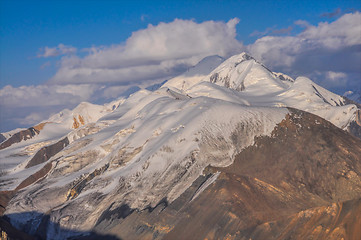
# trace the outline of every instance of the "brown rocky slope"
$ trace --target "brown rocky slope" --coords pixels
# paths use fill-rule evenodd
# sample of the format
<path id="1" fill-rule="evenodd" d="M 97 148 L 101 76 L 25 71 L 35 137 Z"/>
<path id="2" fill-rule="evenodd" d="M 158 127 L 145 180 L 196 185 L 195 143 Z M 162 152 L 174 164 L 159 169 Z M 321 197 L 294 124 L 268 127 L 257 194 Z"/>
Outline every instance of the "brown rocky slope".
<path id="1" fill-rule="evenodd" d="M 236 156 L 232 165 L 224 168 L 207 167 L 204 172 L 180 197 L 171 203 L 165 199 L 153 208 L 139 209 L 132 209 L 125 205 L 115 209 L 104 211 L 91 235 L 79 239 L 97 239 L 109 234 L 121 239 L 254 239 L 361 239 L 361 140 L 340 129 L 323 119 L 312 114 L 290 108 L 290 114 L 275 128 L 270 137 L 259 137 L 255 139 L 255 144 L 244 149 Z M 43 229 L 39 228 L 36 236 L 42 236 Z M 243 136 L 234 136 L 235 141 Z"/>
<path id="2" fill-rule="evenodd" d="M 291 114 L 277 126 L 270 137 L 262 137 L 255 139 L 255 144 L 245 149 L 237 155 L 233 164 L 225 168 L 208 167 L 205 171 L 205 176 L 200 176 L 187 191 L 169 205 L 165 199 L 155 207 L 142 210 L 130 209 L 126 206 L 106 213 L 99 219 L 96 231 L 100 233 L 109 233 L 117 235 L 121 239 L 343 239 L 361 239 L 361 141 L 317 116 L 290 108 Z M 200 193 L 201 189 L 209 183 L 210 179 L 214 178 L 218 175 L 217 179 Z"/>

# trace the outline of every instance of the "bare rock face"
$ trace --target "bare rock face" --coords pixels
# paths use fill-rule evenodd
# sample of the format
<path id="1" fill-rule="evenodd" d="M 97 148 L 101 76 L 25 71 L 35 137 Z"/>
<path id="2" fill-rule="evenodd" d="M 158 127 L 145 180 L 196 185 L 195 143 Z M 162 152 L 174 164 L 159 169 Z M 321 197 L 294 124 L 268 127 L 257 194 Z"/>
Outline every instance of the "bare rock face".
<path id="1" fill-rule="evenodd" d="M 80 115 L 79 114 L 77 118 L 75 117 L 73 117 L 73 123 L 72 128 L 75 129 L 79 128 L 79 127 L 84 125 L 85 123 L 84 118 Z"/>
<path id="2" fill-rule="evenodd" d="M 358 239 L 361 233 L 361 141 L 319 117 L 299 110 L 290 109 L 291 113 L 274 130 L 271 137 L 260 137 L 255 140 L 255 144 L 245 149 L 237 155 L 233 164 L 225 168 L 208 167 L 186 192 L 170 204 L 165 199 L 154 208 L 142 209 L 130 209 L 126 206 L 105 215 L 97 222 L 96 231 L 102 233 L 111 233 L 122 239 L 310 239 Z"/>
<path id="3" fill-rule="evenodd" d="M 299 212 L 287 218 L 281 220 L 265 223 L 258 226 L 254 231 L 251 236 L 252 239 L 332 239 L 358 239 L 361 235 L 361 220 L 360 216 L 361 210 L 361 199 L 356 199 L 348 201 L 336 203 L 326 206 L 318 207 Z"/>
<path id="4" fill-rule="evenodd" d="M 45 162 L 51 158 L 53 156 L 59 152 L 70 143 L 67 137 L 65 137 L 65 138 L 51 145 L 41 148 L 33 157 L 28 163 L 26 166 L 26 168 L 28 168 Z"/>
<path id="5" fill-rule="evenodd" d="M 0 217 L 2 216 L 5 211 L 6 207 L 8 204 L 8 203 L 13 196 L 14 196 L 15 192 L 16 191 L 0 191 Z"/>
<path id="6" fill-rule="evenodd" d="M 39 130 L 36 129 L 32 127 L 27 129 L 16 133 L 13 135 L 11 137 L 0 144 L 0 150 L 8 147 L 15 143 L 20 143 L 18 142 L 24 141 L 30 139 L 36 135 L 39 134 Z"/>
<path id="7" fill-rule="evenodd" d="M 47 123 L 46 121 L 35 126 L 29 128 L 25 130 L 20 131 L 14 134 L 9 138 L 7 140 L 1 133 L 0 136 L 0 150 L 8 147 L 15 143 L 18 143 L 22 141 L 25 141 L 32 138 L 40 133 L 40 132 L 44 127 Z"/>

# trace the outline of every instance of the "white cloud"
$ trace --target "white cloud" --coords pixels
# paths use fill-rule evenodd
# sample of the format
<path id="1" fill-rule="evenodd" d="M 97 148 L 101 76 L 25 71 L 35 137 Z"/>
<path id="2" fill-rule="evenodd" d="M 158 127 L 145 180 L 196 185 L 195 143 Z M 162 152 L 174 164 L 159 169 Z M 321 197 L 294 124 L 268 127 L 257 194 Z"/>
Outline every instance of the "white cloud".
<path id="1" fill-rule="evenodd" d="M 348 76 L 344 73 L 340 72 L 335 72 L 329 71 L 326 73 L 326 77 L 333 81 L 337 81 L 341 79 L 344 79 Z"/>
<path id="2" fill-rule="evenodd" d="M 20 124 L 27 125 L 34 125 L 42 121 L 43 119 L 44 121 L 44 115 L 43 115 L 40 113 L 34 112 L 28 115 L 24 118 L 19 118 L 19 120 L 18 120 Z"/>
<path id="3" fill-rule="evenodd" d="M 179 74 L 205 57 L 211 55 L 215 55 L 228 56 L 235 52 L 240 52 L 243 46 L 236 38 L 236 26 L 239 21 L 236 17 L 227 22 L 205 21 L 207 22 L 197 23 L 191 20 L 183 20 L 177 19 L 169 23 L 160 23 L 156 26 L 150 25 L 145 29 L 134 32 L 127 40 L 124 44 L 115 45 L 108 47 L 92 48 L 89 54 L 83 58 L 75 57 L 77 56 L 64 57 L 61 62 L 61 67 L 51 80 L 51 83 L 108 83 L 112 82 L 125 83 L 170 77 Z"/>
<path id="4" fill-rule="evenodd" d="M 294 22 L 294 24 L 304 28 L 306 28 L 310 26 L 311 26 L 307 21 L 303 20 L 298 20 Z"/>
<path id="5" fill-rule="evenodd" d="M 38 57 L 42 57 L 45 58 L 58 56 L 61 55 L 67 55 L 76 53 L 77 49 L 71 46 L 67 46 L 63 44 L 60 44 L 56 47 L 51 48 L 47 46 L 43 48 L 40 49 L 40 53 L 36 56 Z"/>
<path id="6" fill-rule="evenodd" d="M 72 109 L 82 101 L 92 101 L 92 97 L 100 87 L 97 85 L 81 84 L 79 85 L 47 85 L 29 86 L 13 87 L 9 85 L 0 89 L 0 125 L 1 131 L 6 131 L 20 127 L 29 127 L 46 119 L 51 115 L 56 113 L 66 108 Z"/>
<path id="7" fill-rule="evenodd" d="M 299 20 L 294 23 L 305 28 L 302 32 L 294 36 L 266 36 L 259 39 L 247 46 L 247 50 L 257 59 L 276 71 L 284 72 L 293 76 L 306 75 L 321 83 L 326 87 L 344 87 L 352 87 L 360 85 L 361 51 L 361 15 L 359 11 L 354 13 L 346 14 L 335 21 L 330 23 L 326 22 L 321 22 L 317 26 L 313 26 L 305 21 Z M 343 72 L 346 76 L 339 78 L 336 85 L 334 76 L 329 72 Z M 320 71 L 323 74 L 315 74 Z"/>
<path id="8" fill-rule="evenodd" d="M 338 88 L 345 89 L 344 87 L 350 84 L 349 81 L 352 77 L 343 72 L 323 71 L 315 71 L 309 75 L 310 78 L 317 81 L 317 83 L 323 86 L 327 86 L 328 89 L 336 89 Z M 341 91 L 343 93 L 344 91 L 345 90 Z"/>
<path id="9" fill-rule="evenodd" d="M 267 36 L 259 39 L 253 44 L 247 46 L 249 52 L 257 59 L 267 65 L 271 67 L 278 66 L 283 66 L 287 67 L 291 66 L 294 62 L 296 57 L 304 46 L 305 44 L 304 40 L 296 37 L 288 36 Z"/>
<path id="10" fill-rule="evenodd" d="M 275 66 L 279 65 L 290 66 L 294 63 L 299 54 L 312 50 L 324 48 L 335 50 L 347 47 L 361 44 L 361 14 L 357 12 L 353 14 L 346 14 L 336 21 L 331 23 L 323 22 L 318 24 L 318 26 L 306 25 L 306 23 L 300 20 L 295 22 L 308 27 L 303 32 L 296 36 L 285 36 L 274 37 L 268 36 L 258 39 L 255 43 L 248 46 L 248 49 L 255 57 L 269 65 Z"/>
<path id="11" fill-rule="evenodd" d="M 358 12 L 344 15 L 336 21 L 332 22 L 333 23 L 323 22 L 319 23 L 318 26 L 310 26 L 303 32 L 297 37 L 301 38 L 306 39 L 322 46 L 333 49 L 337 49 L 341 47 L 349 46 L 359 44 L 361 44 L 361 14 Z"/>
<path id="12" fill-rule="evenodd" d="M 89 100 L 91 96 L 99 87 L 95 85 L 84 84 L 79 85 L 49 85 L 27 86 L 22 86 L 16 88 L 8 85 L 0 89 L 0 106 L 3 107 L 13 106 L 20 107 L 38 107 L 47 106 L 66 105 L 78 103 L 85 100 Z"/>

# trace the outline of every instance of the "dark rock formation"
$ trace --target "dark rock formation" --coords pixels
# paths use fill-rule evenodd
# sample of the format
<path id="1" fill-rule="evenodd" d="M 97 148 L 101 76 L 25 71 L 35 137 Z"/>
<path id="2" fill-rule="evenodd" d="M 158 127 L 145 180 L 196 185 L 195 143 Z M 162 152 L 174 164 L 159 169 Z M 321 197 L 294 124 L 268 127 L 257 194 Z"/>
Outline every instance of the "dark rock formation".
<path id="1" fill-rule="evenodd" d="M 14 196 L 15 192 L 16 191 L 0 191 L 0 216 L 2 216 L 5 211 L 6 207 L 8 204 L 11 198 Z"/>
<path id="2" fill-rule="evenodd" d="M 30 185 L 34 183 L 45 176 L 50 171 L 52 167 L 52 163 L 50 162 L 49 162 L 42 168 L 37 172 L 31 175 L 23 181 L 16 187 L 15 191 L 17 191 Z"/>
<path id="3" fill-rule="evenodd" d="M 8 147 L 15 143 L 20 143 L 18 142 L 24 141 L 30 139 L 39 133 L 39 131 L 32 127 L 14 134 L 9 138 L 5 141 L 0 144 L 0 150 Z"/>
<path id="4" fill-rule="evenodd" d="M 6 141 L 5 138 L 1 133 L 0 135 L 0 150 L 8 147 L 15 143 L 19 143 L 19 142 L 27 140 L 32 138 L 38 134 L 40 133 L 40 132 L 48 122 L 44 122 L 32 127 L 31 127 L 25 130 L 20 131 L 14 134 L 9 138 Z M 1 140 L 2 138 L 3 136 L 4 140 Z"/>
<path id="5" fill-rule="evenodd" d="M 67 137 L 65 137 L 65 138 L 51 145 L 47 146 L 44 147 L 40 149 L 28 163 L 26 166 L 26 168 L 28 168 L 45 162 L 53 156 L 59 152 L 70 143 Z"/>

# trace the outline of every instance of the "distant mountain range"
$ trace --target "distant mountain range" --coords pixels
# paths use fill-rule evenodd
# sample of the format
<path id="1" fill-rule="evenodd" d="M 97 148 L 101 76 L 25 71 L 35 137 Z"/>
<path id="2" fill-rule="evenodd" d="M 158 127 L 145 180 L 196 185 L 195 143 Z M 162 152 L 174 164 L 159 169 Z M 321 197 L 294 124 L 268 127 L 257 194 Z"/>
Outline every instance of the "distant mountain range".
<path id="1" fill-rule="evenodd" d="M 139 90 L 127 97 L 123 97 L 102 106 L 84 102 L 72 110 L 65 110 L 28 129 L 20 129 L 0 135 L 0 212 L 3 216 L 0 227 L 3 233 L 14 238 L 63 239 L 222 239 L 355 239 L 361 234 L 361 116 L 360 96 L 355 93 L 338 96 L 305 77 L 292 78 L 284 74 L 273 72 L 245 52 L 225 60 L 218 56 L 209 56 L 183 74 L 167 81 L 163 85 Z"/>

